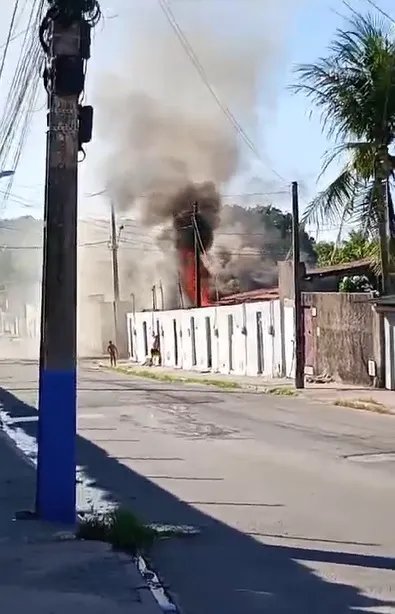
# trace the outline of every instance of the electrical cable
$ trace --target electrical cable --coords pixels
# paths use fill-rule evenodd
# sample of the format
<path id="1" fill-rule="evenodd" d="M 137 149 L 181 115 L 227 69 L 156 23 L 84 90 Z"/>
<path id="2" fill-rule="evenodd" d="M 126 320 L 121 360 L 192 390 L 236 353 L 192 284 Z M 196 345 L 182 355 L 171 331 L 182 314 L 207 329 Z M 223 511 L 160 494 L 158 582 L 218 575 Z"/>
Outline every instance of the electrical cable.
<path id="1" fill-rule="evenodd" d="M 0 253 L 3 251 L 7 251 L 38 250 L 42 250 L 44 246 L 40 245 L 23 246 L 11 245 L 0 245 Z M 95 247 L 99 246 L 103 243 L 108 243 L 106 242 L 95 242 L 89 243 L 82 243 L 77 246 L 79 248 L 91 247 Z"/>
<path id="2" fill-rule="evenodd" d="M 366 0 L 366 2 L 367 2 L 383 16 L 385 17 L 393 23 L 395 24 L 395 19 L 392 17 L 384 10 L 373 0 Z"/>
<path id="3" fill-rule="evenodd" d="M 99 1 L 97 0 L 75 0 L 71 1 L 59 0 L 48 0 L 49 8 L 48 10 L 52 17 L 64 19 L 69 22 L 76 21 L 83 19 L 93 27 L 97 25 L 101 18 L 102 14 Z"/>
<path id="4" fill-rule="evenodd" d="M 200 249 L 208 265 L 209 265 L 210 260 L 209 259 L 202 240 L 200 231 L 195 217 L 193 217 L 193 223 L 195 232 L 199 243 Z M 214 273 L 212 276 L 214 280 L 215 292 L 216 298 L 218 303 L 219 297 L 219 291 L 218 274 Z"/>
<path id="5" fill-rule="evenodd" d="M 5 47 L 19 38 L 25 34 L 26 34 L 27 30 L 28 29 L 23 29 L 23 30 L 19 32 L 14 35 L 5 43 L 1 45 L 0 46 L 0 50 L 5 48 Z"/>
<path id="6" fill-rule="evenodd" d="M 36 106 L 39 82 L 37 78 L 43 59 L 39 43 L 36 38 L 35 33 L 44 11 L 44 0 L 35 0 L 32 4 L 17 64 L 5 103 L 0 121 L 0 168 L 10 167 L 16 172 L 31 123 L 31 112 Z M 3 206 L 10 194 L 14 179 L 12 174 L 6 185 L 6 191 L 3 201 Z"/>
<path id="7" fill-rule="evenodd" d="M 15 0 L 15 2 L 10 24 L 4 50 L 0 67 L 0 79 L 2 77 L 10 43 L 12 37 L 14 26 L 19 5 L 19 0 Z"/>
<path id="8" fill-rule="evenodd" d="M 167 1 L 165 0 L 158 0 L 159 5 L 172 28 L 176 34 L 184 50 L 199 74 L 202 80 L 224 114 L 233 127 L 238 133 L 252 152 L 261 162 L 267 166 L 254 143 L 238 121 L 233 113 L 216 92 L 209 80 L 206 72 L 198 57 L 176 19 Z M 289 185 L 289 182 L 279 173 L 273 168 L 269 167 L 272 173 L 276 175 L 283 183 Z"/>
<path id="9" fill-rule="evenodd" d="M 222 198 L 236 198 L 249 197 L 266 196 L 285 195 L 289 195 L 289 190 L 276 190 L 274 191 L 250 192 L 245 192 L 233 194 L 224 194 L 220 193 L 219 196 Z M 104 195 L 108 193 L 108 189 L 103 189 L 99 191 L 92 193 L 87 193 L 83 194 L 88 198 L 92 198 Z M 133 196 L 134 200 L 141 199 L 150 198 L 153 196 L 147 193 L 144 193 Z M 166 192 L 157 192 L 154 196 L 166 196 Z"/>

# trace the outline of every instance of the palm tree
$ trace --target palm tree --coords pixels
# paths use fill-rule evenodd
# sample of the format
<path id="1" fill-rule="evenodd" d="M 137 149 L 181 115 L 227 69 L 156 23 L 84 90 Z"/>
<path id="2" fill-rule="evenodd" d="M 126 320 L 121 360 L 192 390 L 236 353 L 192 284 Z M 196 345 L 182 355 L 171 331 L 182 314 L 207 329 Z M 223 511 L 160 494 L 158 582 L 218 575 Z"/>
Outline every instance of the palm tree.
<path id="1" fill-rule="evenodd" d="M 323 128 L 329 137 L 335 139 L 336 145 L 325 156 L 322 172 L 337 158 L 345 158 L 344 166 L 337 178 L 310 203 L 304 214 L 304 222 L 327 223 L 351 221 L 373 239 L 380 237 L 382 277 L 385 291 L 388 266 L 388 256 L 387 223 L 389 227 L 391 237 L 395 237 L 395 218 L 390 186 L 390 181 L 395 175 L 395 158 L 389 151 L 395 140 L 395 41 L 389 23 L 372 15 L 363 16 L 354 13 L 347 23 L 347 28 L 338 30 L 329 51 L 328 57 L 319 59 L 316 63 L 299 65 L 296 70 L 299 77 L 298 83 L 291 88 L 308 96 L 320 111 Z"/>

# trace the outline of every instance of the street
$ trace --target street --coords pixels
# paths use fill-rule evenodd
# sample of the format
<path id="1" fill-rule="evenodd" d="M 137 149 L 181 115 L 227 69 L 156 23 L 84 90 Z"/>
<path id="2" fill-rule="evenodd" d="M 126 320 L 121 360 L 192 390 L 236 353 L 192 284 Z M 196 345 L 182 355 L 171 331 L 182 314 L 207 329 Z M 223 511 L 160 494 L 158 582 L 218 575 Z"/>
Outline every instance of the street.
<path id="1" fill-rule="evenodd" d="M 78 463 L 90 480 L 90 487 L 103 502 L 114 500 L 130 507 L 146 521 L 190 525 L 200 529 L 200 536 L 168 539 L 155 546 L 151 561 L 185 614 L 253 614 L 258 613 L 327 614 L 355 612 L 395 613 L 395 588 L 394 473 L 395 466 L 394 417 L 317 404 L 292 397 L 276 397 L 248 392 L 227 392 L 202 386 L 185 386 L 145 380 L 99 369 L 89 362 L 79 364 Z M 2 412 L 12 420 L 8 423 L 32 436 L 36 433 L 37 364 L 22 361 L 13 363 L 0 363 Z"/>

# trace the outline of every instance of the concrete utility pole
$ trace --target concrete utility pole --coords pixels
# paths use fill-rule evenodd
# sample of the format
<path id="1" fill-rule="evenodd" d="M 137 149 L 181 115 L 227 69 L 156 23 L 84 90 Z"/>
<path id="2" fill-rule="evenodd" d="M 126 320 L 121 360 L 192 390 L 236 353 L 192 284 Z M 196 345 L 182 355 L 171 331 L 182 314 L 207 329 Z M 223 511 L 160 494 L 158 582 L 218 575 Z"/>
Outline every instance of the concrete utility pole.
<path id="1" fill-rule="evenodd" d="M 119 318 L 118 320 L 119 313 L 120 293 L 119 270 L 118 254 L 119 246 L 119 237 L 117 231 L 115 209 L 113 201 L 111 201 L 111 247 L 112 257 L 113 279 L 113 302 L 114 324 L 114 337 L 117 348 L 120 349 Z"/>
<path id="2" fill-rule="evenodd" d="M 162 280 L 160 280 L 159 284 L 159 288 L 161 300 L 161 310 L 163 311 L 165 308 L 164 291 Z"/>
<path id="3" fill-rule="evenodd" d="M 155 311 L 157 310 L 157 300 L 156 289 L 156 285 L 153 285 L 152 288 L 152 310 Z"/>
<path id="4" fill-rule="evenodd" d="M 196 202 L 193 206 L 193 213 L 192 218 L 194 238 L 194 252 L 195 274 L 195 307 L 201 307 L 201 259 L 200 261 L 201 255 L 199 232 L 197 220 L 198 210 L 198 203 Z"/>
<path id="5" fill-rule="evenodd" d="M 92 108 L 79 106 L 79 99 L 84 87 L 84 63 L 90 56 L 90 26 L 81 14 L 73 12 L 64 1 L 52 2 L 40 30 L 40 36 L 47 58 L 44 81 L 48 94 L 48 121 L 43 263 L 40 368 L 36 513 L 45 520 L 69 524 L 75 523 L 76 496 L 75 491 L 76 457 L 75 451 L 76 431 L 76 295 L 77 269 L 76 265 L 77 231 L 77 172 L 78 154 L 82 144 L 90 140 L 92 125 Z"/>
<path id="6" fill-rule="evenodd" d="M 292 230 L 293 238 L 293 266 L 294 288 L 294 312 L 295 334 L 295 386 L 298 390 L 304 388 L 305 352 L 304 323 L 302 300 L 301 273 L 300 258 L 300 249 L 299 234 L 300 230 L 299 223 L 299 212 L 298 183 L 293 181 L 292 186 L 292 206 L 293 226 Z"/>
<path id="7" fill-rule="evenodd" d="M 390 265 L 390 238 L 391 234 L 390 229 L 388 188 L 389 190 L 389 180 L 388 153 L 387 146 L 383 146 L 377 151 L 375 162 L 375 183 L 374 188 L 376 199 L 378 196 L 378 224 L 380 247 L 381 288 L 381 293 L 385 295 L 390 293 L 390 278 L 389 273 Z M 392 163 L 389 168 L 392 170 Z"/>
<path id="8" fill-rule="evenodd" d="M 132 310 L 133 315 L 135 315 L 135 295 L 136 294 L 132 293 L 130 295 L 131 300 Z"/>
<path id="9" fill-rule="evenodd" d="M 178 289 L 179 299 L 179 308 L 184 309 L 184 300 L 182 287 L 181 278 L 180 272 L 178 271 L 177 285 Z"/>

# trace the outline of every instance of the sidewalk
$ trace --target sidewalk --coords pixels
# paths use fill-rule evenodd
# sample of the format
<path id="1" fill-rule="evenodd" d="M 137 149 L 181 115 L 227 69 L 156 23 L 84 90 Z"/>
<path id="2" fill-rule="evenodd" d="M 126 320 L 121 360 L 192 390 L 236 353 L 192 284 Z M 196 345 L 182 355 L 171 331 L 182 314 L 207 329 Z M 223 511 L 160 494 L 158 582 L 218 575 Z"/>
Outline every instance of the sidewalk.
<path id="1" fill-rule="evenodd" d="M 15 512 L 31 509 L 34 498 L 34 468 L 28 464 L 5 434 L 0 430 L 0 601 L 2 614 L 13 614 L 17 612 L 28 612 L 32 614 L 117 614 L 158 614 L 162 612 L 129 556 L 112 552 L 107 544 L 75 541 L 71 533 L 68 540 L 62 528 L 48 525 L 35 520 L 15 520 Z"/>
<path id="2" fill-rule="evenodd" d="M 287 396 L 287 391 L 294 389 L 294 380 L 285 378 L 278 378 L 268 379 L 258 376 L 246 376 L 228 375 L 217 373 L 178 369 L 169 367 L 146 367 L 126 360 L 119 362 L 119 369 L 130 369 L 133 374 L 149 375 L 153 379 L 172 382 L 173 377 L 175 382 L 185 380 L 185 383 L 206 384 L 212 383 L 225 389 L 232 389 L 232 387 L 259 392 L 269 392 L 274 390 L 281 396 L 281 390 L 284 390 L 283 396 Z M 298 396 L 304 397 L 310 401 L 331 404 L 345 402 L 346 404 L 361 401 L 369 404 L 376 403 L 395 415 L 395 391 L 331 382 L 329 383 L 315 384 L 306 383 L 304 391 L 297 391 Z M 107 361 L 98 361 L 97 365 L 108 367 Z"/>

